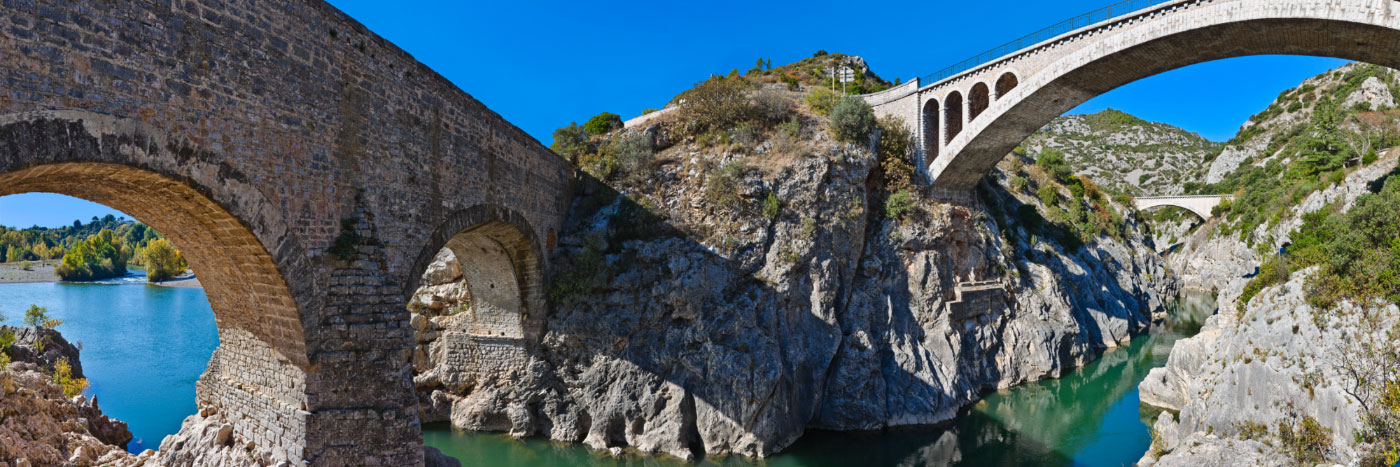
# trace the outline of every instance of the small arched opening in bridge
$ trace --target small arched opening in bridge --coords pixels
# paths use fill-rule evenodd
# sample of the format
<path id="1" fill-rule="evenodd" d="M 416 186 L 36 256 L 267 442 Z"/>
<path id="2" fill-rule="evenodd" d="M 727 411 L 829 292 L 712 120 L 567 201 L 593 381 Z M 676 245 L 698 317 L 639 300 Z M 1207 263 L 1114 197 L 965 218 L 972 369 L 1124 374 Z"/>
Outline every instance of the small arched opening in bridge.
<path id="1" fill-rule="evenodd" d="M 1006 72 L 999 77 L 995 84 L 995 98 L 999 100 L 1015 89 L 1019 82 L 1015 74 L 1011 72 Z"/>
<path id="2" fill-rule="evenodd" d="M 945 131 L 945 142 L 951 142 L 961 131 L 963 127 L 963 98 L 960 92 L 954 91 L 947 95 L 943 114 L 943 119 Z"/>
<path id="3" fill-rule="evenodd" d="M 305 255 L 291 239 L 272 205 L 234 168 L 205 162 L 213 158 L 141 123 L 81 112 L 66 111 L 0 116 L 0 196 L 33 193 L 55 193 L 99 203 L 129 215 L 166 236 L 185 257 L 204 288 L 217 330 L 217 346 L 195 385 L 195 406 L 222 418 L 241 421 L 229 439 L 231 444 L 245 445 L 273 430 L 290 433 L 285 439 L 262 445 L 279 452 L 279 458 L 300 464 L 297 434 L 306 432 L 307 418 L 295 419 L 284 407 L 305 411 L 315 403 L 307 398 L 308 387 L 316 384 L 307 370 L 310 366 L 303 308 L 313 297 L 306 285 L 290 282 L 287 277 L 311 278 Z M 103 313 L 109 310 L 69 310 L 73 312 Z M 151 362 L 143 360 L 131 366 L 136 369 Z M 132 348 L 118 348 L 114 352 L 134 352 Z"/>
<path id="4" fill-rule="evenodd" d="M 936 99 L 930 99 L 925 103 L 922 113 L 924 135 L 923 140 L 923 144 L 925 163 L 933 160 L 938 157 L 939 148 L 942 142 L 939 139 L 940 111 L 939 101 Z"/>
<path id="5" fill-rule="evenodd" d="M 988 86 L 984 83 L 978 82 L 971 89 L 968 96 L 968 120 L 970 121 L 975 119 L 987 109 L 990 105 L 990 95 Z"/>
<path id="6" fill-rule="evenodd" d="M 528 223 L 518 213 L 499 206 L 481 205 L 451 214 L 430 237 L 430 242 L 417 259 L 407 291 L 417 343 L 412 359 L 420 405 L 420 419 L 425 423 L 465 420 L 467 424 L 456 428 L 483 431 L 506 431 L 512 428 L 508 414 L 490 411 L 505 404 L 458 404 L 454 403 L 472 395 L 481 384 L 497 386 L 512 383 L 529 363 L 528 352 L 537 344 L 544 327 L 543 274 L 540 245 Z"/>

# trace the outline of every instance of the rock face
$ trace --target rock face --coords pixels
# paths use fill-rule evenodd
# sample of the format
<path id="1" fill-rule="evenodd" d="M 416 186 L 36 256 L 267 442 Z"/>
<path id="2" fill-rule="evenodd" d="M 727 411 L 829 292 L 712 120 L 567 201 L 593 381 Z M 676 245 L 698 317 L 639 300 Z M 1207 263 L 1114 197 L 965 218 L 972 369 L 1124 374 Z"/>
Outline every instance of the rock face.
<path id="1" fill-rule="evenodd" d="M 66 358 L 72 369 L 72 377 L 77 378 L 83 377 L 79 355 L 79 349 L 62 337 L 58 331 L 51 329 L 36 327 L 20 327 L 0 326 L 0 332 L 8 331 L 14 333 L 15 341 L 9 351 L 12 360 L 18 362 L 29 362 L 44 368 L 52 368 L 59 359 Z M 42 340 L 44 345 L 35 345 Z"/>
<path id="2" fill-rule="evenodd" d="M 1235 465 L 1253 458 L 1253 449 L 1223 446 L 1228 442 L 1238 443 L 1239 424 L 1249 422 L 1274 427 L 1278 421 L 1311 415 L 1332 432 L 1333 454 L 1339 461 L 1355 457 L 1353 432 L 1360 426 L 1361 404 L 1347 393 L 1342 356 L 1355 352 L 1354 343 L 1367 340 L 1381 343 L 1400 312 L 1395 305 L 1371 314 L 1347 304 L 1324 314 L 1307 304 L 1305 282 L 1311 270 L 1297 273 L 1284 285 L 1268 288 L 1253 299 L 1240 319 L 1224 313 L 1209 318 L 1199 335 L 1176 343 L 1165 368 L 1154 369 L 1140 386 L 1143 402 L 1181 412 L 1178 423 L 1172 423 L 1183 439 L 1174 443 L 1168 439 L 1167 454 L 1158 465 L 1186 465 L 1217 455 Z M 1380 322 L 1366 322 L 1367 315 L 1381 318 Z M 1175 448 L 1183 446 L 1188 448 L 1178 453 Z M 1201 449 L 1197 444 L 1212 445 Z M 1208 433 L 1218 435 L 1203 439 Z"/>
<path id="3" fill-rule="evenodd" d="M 984 185 L 973 198 L 940 201 L 923 192 L 902 222 L 882 215 L 883 195 L 869 187 L 876 156 L 866 148 L 834 142 L 818 118 L 803 114 L 802 141 L 783 143 L 771 140 L 715 148 L 676 138 L 664 124 L 641 130 L 660 150 L 644 183 L 621 181 L 626 197 L 599 183 L 583 181 L 553 260 L 555 274 L 547 329 L 538 343 L 479 335 L 464 325 L 471 313 L 414 317 L 420 346 L 414 360 L 424 420 L 450 420 L 459 428 L 539 435 L 602 449 L 630 448 L 688 458 L 731 453 L 763 457 L 787 447 L 808 429 L 863 430 L 944 422 L 988 390 L 1060 375 L 1145 330 L 1174 286 L 1138 224 L 1130 220 L 1124 241 L 1101 236 L 1074 250 L 1011 220 L 1019 205 L 1039 206 L 1032 196 L 1007 192 L 1005 175 Z"/>

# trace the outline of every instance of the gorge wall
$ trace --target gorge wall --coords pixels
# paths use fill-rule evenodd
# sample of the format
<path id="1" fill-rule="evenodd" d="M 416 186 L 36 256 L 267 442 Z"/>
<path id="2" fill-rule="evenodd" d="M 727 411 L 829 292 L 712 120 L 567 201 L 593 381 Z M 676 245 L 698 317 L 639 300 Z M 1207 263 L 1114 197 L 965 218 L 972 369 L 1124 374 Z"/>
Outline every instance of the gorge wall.
<path id="1" fill-rule="evenodd" d="M 544 436 L 600 449 L 657 451 L 688 459 L 730 453 L 764 457 L 785 448 L 808 429 L 867 430 L 945 422 L 984 391 L 1056 376 L 1145 331 L 1175 286 L 1136 221 L 1128 219 L 1122 239 L 1099 235 L 1081 246 L 1065 244 L 1017 220 L 1016 212 L 1053 210 L 1025 192 L 1005 188 L 1015 167 L 989 178 L 972 197 L 949 202 L 915 192 L 917 203 L 901 221 L 880 207 L 887 195 L 874 188 L 879 164 L 872 149 L 836 141 L 820 117 L 798 110 L 798 138 L 763 133 L 749 141 L 715 146 L 681 134 L 682 123 L 667 115 L 608 138 L 644 138 L 658 151 L 641 176 L 611 181 L 622 193 L 585 175 L 553 259 L 556 272 L 546 332 L 538 344 L 473 328 L 487 316 L 463 298 L 481 289 L 461 283 L 460 265 L 444 254 L 437 258 L 416 298 L 414 323 L 420 343 L 414 358 L 424 421 L 449 420 L 459 428 Z"/>

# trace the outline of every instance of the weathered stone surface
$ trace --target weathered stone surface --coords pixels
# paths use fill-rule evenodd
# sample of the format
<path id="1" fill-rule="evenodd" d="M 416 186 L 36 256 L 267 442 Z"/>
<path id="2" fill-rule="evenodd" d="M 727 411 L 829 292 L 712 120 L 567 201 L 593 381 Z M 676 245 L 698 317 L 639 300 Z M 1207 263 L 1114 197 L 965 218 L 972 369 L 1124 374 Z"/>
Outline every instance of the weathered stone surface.
<path id="1" fill-rule="evenodd" d="M 1143 331 L 1174 285 L 1134 223 L 1125 242 L 1101 237 L 1076 252 L 1034 236 L 1007 221 L 1017 204 L 1038 202 L 989 185 L 986 195 L 949 204 L 922 195 L 915 213 L 903 222 L 883 218 L 868 185 L 875 156 L 864 148 L 835 142 L 818 116 L 799 114 L 806 138 L 779 154 L 770 140 L 719 150 L 675 140 L 661 152 L 647 183 L 623 184 L 631 197 L 617 197 L 597 183 L 584 182 L 555 259 L 556 271 L 595 271 L 596 276 L 561 278 L 574 291 L 557 297 L 544 338 L 535 346 L 515 347 L 510 339 L 488 340 L 457 315 L 417 320 L 427 371 L 418 375 L 420 402 L 436 411 L 451 400 L 450 420 L 459 428 L 544 436 L 610 451 L 632 448 L 687 458 L 730 453 L 765 457 L 793 443 L 806 429 L 865 430 L 943 422 L 987 390 L 1060 375 Z M 723 209 L 706 196 L 706 172 L 747 157 L 754 163 L 736 182 L 737 205 Z M 767 218 L 757 207 L 770 192 L 782 202 L 779 215 Z M 660 141 L 668 138 L 664 121 L 642 130 Z M 964 285 L 964 309 L 955 317 L 947 311 Z M 665 221 L 636 221 L 638 205 Z M 474 300 L 480 287 L 468 277 Z"/>
<path id="2" fill-rule="evenodd" d="M 204 284 L 220 330 L 220 345 L 197 387 L 197 404 L 227 417 L 234 438 L 254 444 L 249 452 L 295 463 L 417 465 L 424 459 L 409 360 L 414 343 L 406 306 L 424 269 L 452 235 L 473 228 L 499 229 L 493 238 L 514 235 L 507 251 L 522 279 L 517 299 L 531 313 L 543 313 L 538 287 L 545 239 L 557 233 L 567 209 L 571 168 L 539 143 L 403 52 L 322 1 L 194 1 L 172 2 L 7 2 L 0 6 L 0 80 L 0 194 L 55 192 L 100 202 L 127 213 L 163 232 L 181 249 Z M 171 462 L 215 462 L 195 455 Z M 536 325 L 519 336 L 539 340 Z M 202 433 L 186 433 L 189 440 L 205 440 Z"/>

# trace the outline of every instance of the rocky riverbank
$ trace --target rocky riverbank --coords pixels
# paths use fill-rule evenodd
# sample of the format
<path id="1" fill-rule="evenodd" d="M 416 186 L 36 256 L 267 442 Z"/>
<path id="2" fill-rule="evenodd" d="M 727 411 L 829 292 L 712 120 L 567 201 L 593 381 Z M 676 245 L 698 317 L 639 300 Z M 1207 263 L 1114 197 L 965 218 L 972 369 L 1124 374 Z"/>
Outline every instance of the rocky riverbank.
<path id="1" fill-rule="evenodd" d="M 950 200 L 919 190 L 909 214 L 897 219 L 880 206 L 887 195 L 871 187 L 878 158 L 870 148 L 836 142 L 820 118 L 799 111 L 800 140 L 762 139 L 719 148 L 681 137 L 666 119 L 612 137 L 643 137 L 658 151 L 645 176 L 615 182 L 624 192 L 584 179 L 552 262 L 556 273 L 547 328 L 539 342 L 474 333 L 470 284 L 458 285 L 460 265 L 440 256 L 416 298 L 414 323 L 421 345 L 414 358 L 425 421 L 451 420 L 456 427 L 584 443 L 597 449 L 663 452 L 685 459 L 729 453 L 764 457 L 788 446 L 808 429 L 869 430 L 946 422 L 985 391 L 1057 376 L 1146 331 L 1176 287 L 1137 222 L 1128 218 L 1121 239 L 1100 234 L 1081 246 L 1017 219 L 1029 210 L 1052 213 L 1032 195 L 1006 188 L 1016 167 L 1004 167 L 970 198 Z"/>
<path id="2" fill-rule="evenodd" d="M 128 462 L 133 458 L 124 448 L 132 438 L 126 424 L 103 415 L 95 399 L 77 395 L 70 398 L 53 376 L 55 364 L 61 359 L 71 364 L 71 378 L 82 378 L 78 349 L 64 340 L 58 332 L 49 329 L 0 327 L 0 334 L 13 334 L 17 340 L 6 349 L 0 349 L 12 362 L 0 371 L 0 466 L 51 465 L 107 465 Z"/>

